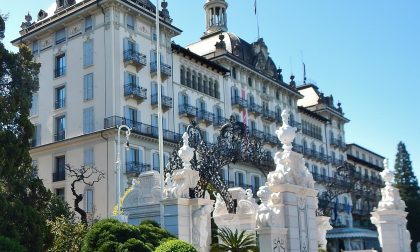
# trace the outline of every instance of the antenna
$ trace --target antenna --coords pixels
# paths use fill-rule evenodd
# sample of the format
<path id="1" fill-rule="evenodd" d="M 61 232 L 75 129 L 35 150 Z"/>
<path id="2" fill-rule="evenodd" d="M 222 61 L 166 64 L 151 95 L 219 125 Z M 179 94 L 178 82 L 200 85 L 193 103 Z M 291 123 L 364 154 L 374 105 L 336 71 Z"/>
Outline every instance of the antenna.
<path id="1" fill-rule="evenodd" d="M 254 14 L 256 15 L 257 27 L 257 33 L 258 39 L 260 38 L 260 34 L 259 21 L 259 17 L 257 9 L 257 0 L 254 0 Z"/>
<path id="2" fill-rule="evenodd" d="M 306 84 L 306 79 L 307 81 L 306 74 L 306 66 L 303 59 L 303 54 L 302 50 L 300 51 L 301 55 L 301 59 L 303 67 L 303 83 Z"/>

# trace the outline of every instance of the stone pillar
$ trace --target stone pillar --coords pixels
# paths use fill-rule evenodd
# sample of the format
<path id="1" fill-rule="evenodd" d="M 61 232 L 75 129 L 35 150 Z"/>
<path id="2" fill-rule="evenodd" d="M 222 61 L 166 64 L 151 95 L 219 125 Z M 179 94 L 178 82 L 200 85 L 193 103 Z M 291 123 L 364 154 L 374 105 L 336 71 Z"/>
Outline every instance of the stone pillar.
<path id="1" fill-rule="evenodd" d="M 260 244 L 264 243 L 265 248 L 261 251 L 305 251 L 318 252 L 318 235 L 315 212 L 317 208 L 317 193 L 314 187 L 314 181 L 311 174 L 307 169 L 302 155 L 292 151 L 292 143 L 296 135 L 296 128 L 288 125 L 289 117 L 289 110 L 282 111 L 283 126 L 278 129 L 276 133 L 282 144 L 283 151 L 276 152 L 274 160 L 276 165 L 276 170 L 268 174 L 266 185 L 261 187 L 257 194 L 261 199 L 262 202 L 257 212 L 257 231 L 259 234 Z M 275 244 L 283 244 L 280 248 Z"/>
<path id="2" fill-rule="evenodd" d="M 411 241 L 410 234 L 406 227 L 407 223 L 406 217 L 407 215 L 405 202 L 400 197 L 399 190 L 393 187 L 392 183 L 394 179 L 394 174 L 388 168 L 388 160 L 385 158 L 384 163 L 385 170 L 380 173 L 385 183 L 385 187 L 381 189 L 382 198 L 378 205 L 378 208 L 371 213 L 371 222 L 376 225 L 378 231 L 380 244 L 382 248 L 383 252 L 392 252 L 396 251 L 403 252 L 407 252 L 411 251 L 410 245 Z"/>
<path id="3" fill-rule="evenodd" d="M 327 242 L 326 235 L 327 231 L 333 229 L 333 228 L 330 224 L 329 219 L 330 221 L 330 217 L 324 216 L 317 216 L 316 219 L 316 224 L 318 232 L 318 244 L 320 249 L 327 250 Z"/>

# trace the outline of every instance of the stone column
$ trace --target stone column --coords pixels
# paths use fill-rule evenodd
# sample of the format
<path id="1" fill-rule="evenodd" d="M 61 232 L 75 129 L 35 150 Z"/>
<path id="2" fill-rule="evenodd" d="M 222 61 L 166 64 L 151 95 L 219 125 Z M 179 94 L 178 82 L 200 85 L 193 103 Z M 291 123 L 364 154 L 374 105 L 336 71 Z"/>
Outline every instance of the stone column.
<path id="1" fill-rule="evenodd" d="M 410 234 L 406 227 L 407 223 L 406 217 L 407 215 L 405 202 L 400 197 L 399 190 L 393 187 L 392 183 L 394 179 L 394 174 L 388 168 L 388 160 L 385 158 L 384 163 L 385 170 L 380 174 L 385 182 L 385 187 L 381 189 L 382 198 L 378 205 L 378 208 L 371 213 L 371 222 L 376 225 L 378 231 L 380 244 L 384 252 L 392 252 L 396 251 L 403 252 L 407 252 L 411 251 L 410 246 L 411 241 Z"/>
<path id="2" fill-rule="evenodd" d="M 283 150 L 276 153 L 274 159 L 276 166 L 276 170 L 268 174 L 266 185 L 261 187 L 257 194 L 261 199 L 262 203 L 257 212 L 257 231 L 259 234 L 260 244 L 264 243 L 265 248 L 261 251 L 309 251 L 318 252 L 318 233 L 316 225 L 315 212 L 317 208 L 317 193 L 314 187 L 314 181 L 311 174 L 307 169 L 302 155 L 292 151 L 292 143 L 296 135 L 296 128 L 288 125 L 289 117 L 289 111 L 285 109 L 282 113 L 283 125 L 275 132 L 282 143 Z M 280 247 L 275 244 L 283 244 Z"/>

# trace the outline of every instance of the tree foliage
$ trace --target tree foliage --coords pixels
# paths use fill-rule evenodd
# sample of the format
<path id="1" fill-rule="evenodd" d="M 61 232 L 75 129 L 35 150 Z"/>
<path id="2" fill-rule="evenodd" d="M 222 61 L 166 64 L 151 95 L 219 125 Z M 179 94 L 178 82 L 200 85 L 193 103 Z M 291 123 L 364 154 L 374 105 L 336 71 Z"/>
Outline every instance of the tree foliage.
<path id="1" fill-rule="evenodd" d="M 412 165 L 409 154 L 404 143 L 399 141 L 398 147 L 398 151 L 396 155 L 395 166 L 395 186 L 399 189 L 401 197 L 404 201 L 411 199 L 420 200 L 418 181 L 413 171 Z"/>
<path id="2" fill-rule="evenodd" d="M 233 251 L 231 252 L 249 252 L 258 251 L 256 244 L 255 236 L 244 231 L 238 232 L 238 230 L 233 231 L 227 228 L 221 228 L 218 233 L 219 243 L 212 244 L 211 249 L 212 252 Z"/>
<path id="3" fill-rule="evenodd" d="M 25 252 L 28 250 L 16 241 L 6 237 L 2 236 L 0 236 L 0 251 L 6 251 L 21 252 Z"/>
<path id="4" fill-rule="evenodd" d="M 51 247 L 47 250 L 53 252 L 57 251 L 78 252 L 81 250 L 83 239 L 87 231 L 87 226 L 81 223 L 77 223 L 68 218 L 64 216 L 62 216 L 55 219 L 56 220 L 50 220 L 46 222 L 50 228 L 53 235 L 53 242 Z"/>
<path id="5" fill-rule="evenodd" d="M 156 248 L 155 252 L 171 252 L 175 251 L 180 252 L 197 252 L 197 250 L 190 244 L 186 242 L 179 240 L 170 240 L 163 243 L 158 247 Z"/>

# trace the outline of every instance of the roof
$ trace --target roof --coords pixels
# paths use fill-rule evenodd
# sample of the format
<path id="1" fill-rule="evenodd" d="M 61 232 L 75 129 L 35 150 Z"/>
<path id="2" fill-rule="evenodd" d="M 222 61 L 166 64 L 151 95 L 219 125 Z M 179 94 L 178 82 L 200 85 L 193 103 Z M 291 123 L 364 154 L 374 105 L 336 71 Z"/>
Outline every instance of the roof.
<path id="1" fill-rule="evenodd" d="M 183 47 L 173 42 L 171 45 L 172 51 L 173 52 L 187 56 L 197 61 L 218 72 L 225 74 L 229 72 L 231 71 L 218 64 L 214 62 L 209 60 L 206 58 L 192 52 L 190 50 Z"/>
<path id="2" fill-rule="evenodd" d="M 320 121 L 324 122 L 328 122 L 330 120 L 310 110 L 305 108 L 306 107 L 298 106 L 298 111 L 299 111 L 308 115 Z"/>
<path id="3" fill-rule="evenodd" d="M 363 150 L 370 153 L 375 155 L 383 159 L 385 159 L 385 157 L 383 157 L 383 156 L 376 153 L 370 150 L 355 143 L 349 143 L 351 144 L 347 144 L 347 146 L 354 146 Z"/>
<path id="4" fill-rule="evenodd" d="M 348 227 L 346 228 L 335 228 L 331 230 L 328 230 L 327 233 L 326 238 L 330 239 L 339 238 L 377 238 L 379 234 L 375 231 L 367 229 L 359 228 Z"/>
<path id="5" fill-rule="evenodd" d="M 356 157 L 348 153 L 347 156 L 347 160 L 350 160 L 360 164 L 368 167 L 379 171 L 383 171 L 384 168 L 371 163 L 364 160 Z"/>

